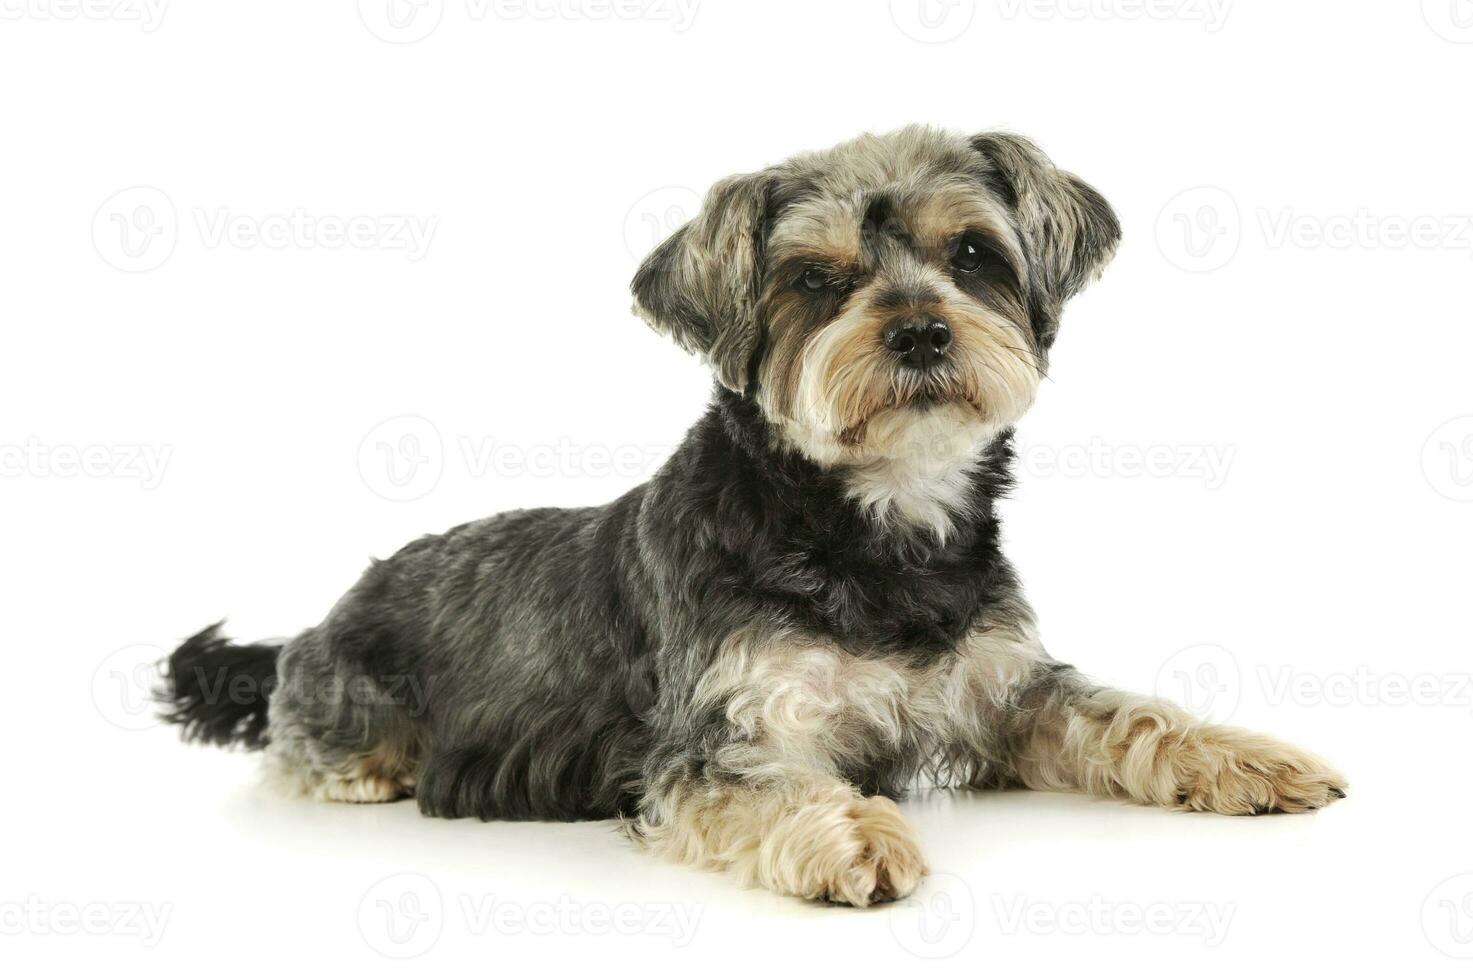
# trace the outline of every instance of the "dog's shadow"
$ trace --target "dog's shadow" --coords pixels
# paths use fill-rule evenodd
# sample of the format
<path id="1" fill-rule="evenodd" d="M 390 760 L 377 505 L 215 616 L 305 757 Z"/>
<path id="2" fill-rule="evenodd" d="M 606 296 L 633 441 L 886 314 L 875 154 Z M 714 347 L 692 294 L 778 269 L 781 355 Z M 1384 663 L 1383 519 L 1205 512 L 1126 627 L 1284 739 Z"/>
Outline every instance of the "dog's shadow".
<path id="1" fill-rule="evenodd" d="M 985 829 L 990 846 L 1046 844 L 1068 839 L 1093 842 L 1184 841 L 1200 846 L 1204 839 L 1297 838 L 1306 831 L 1316 814 L 1268 814 L 1250 817 L 1179 811 L 1070 793 L 1009 789 L 976 790 L 935 788 L 916 791 L 900 806 L 924 838 Z"/>
<path id="2" fill-rule="evenodd" d="M 755 913 L 791 914 L 794 900 L 739 886 L 731 877 L 652 860 L 627 839 L 615 820 L 570 823 L 431 819 L 421 814 L 412 798 L 388 804 L 325 803 L 282 798 L 262 784 L 242 785 L 223 803 L 227 820 L 240 836 L 288 853 L 310 853 L 315 860 L 481 882 L 504 892 L 614 894 L 635 902 L 694 891 L 703 896 L 728 895 Z M 1066 847 L 1108 859 L 1107 854 L 1149 847 L 1165 860 L 1189 858 L 1203 847 L 1252 850 L 1265 844 L 1294 847 L 1310 830 L 1314 815 L 1239 817 L 1174 812 L 1070 794 L 1009 790 L 924 789 L 900 804 L 924 843 L 934 870 Z M 800 903 L 818 911 L 829 907 L 816 902 Z"/>

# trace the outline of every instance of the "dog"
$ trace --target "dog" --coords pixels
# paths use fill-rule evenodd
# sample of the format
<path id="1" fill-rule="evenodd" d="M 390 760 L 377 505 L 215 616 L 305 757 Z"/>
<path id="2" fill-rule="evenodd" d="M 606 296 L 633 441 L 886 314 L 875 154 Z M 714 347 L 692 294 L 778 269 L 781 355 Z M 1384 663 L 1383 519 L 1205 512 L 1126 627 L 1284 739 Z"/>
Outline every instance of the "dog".
<path id="1" fill-rule="evenodd" d="M 997 503 L 1010 487 L 1012 428 L 1035 398 L 1067 301 L 1098 276 L 1118 247 L 1120 223 L 1104 197 L 1017 135 L 912 127 L 849 142 L 716 183 L 695 216 L 648 255 L 631 282 L 637 314 L 713 369 L 712 403 L 652 479 L 604 507 L 512 511 L 419 539 L 371 566 L 321 622 L 281 644 L 232 644 L 213 626 L 187 640 L 162 664 L 164 715 L 193 740 L 264 749 L 266 773 L 291 794 L 364 804 L 413 796 L 425 815 L 514 820 L 619 819 L 632 840 L 659 856 L 736 875 L 782 894 L 859 906 L 910 895 L 928 872 L 921 844 L 895 803 L 916 785 L 1073 791 L 1181 810 L 1237 814 L 1312 811 L 1344 796 L 1345 779 L 1317 757 L 1263 735 L 1200 721 L 1170 702 L 1100 687 L 1046 652 L 1017 575 L 1001 550 Z"/>

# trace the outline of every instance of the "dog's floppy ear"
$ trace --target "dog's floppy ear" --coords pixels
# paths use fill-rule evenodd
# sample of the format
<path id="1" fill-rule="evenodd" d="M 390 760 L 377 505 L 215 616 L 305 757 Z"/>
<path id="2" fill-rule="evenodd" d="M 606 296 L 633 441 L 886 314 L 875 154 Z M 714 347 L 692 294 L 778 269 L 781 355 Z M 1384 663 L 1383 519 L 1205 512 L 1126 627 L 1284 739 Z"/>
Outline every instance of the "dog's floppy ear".
<path id="1" fill-rule="evenodd" d="M 631 284 L 637 313 L 657 330 L 672 337 L 682 348 L 703 355 L 722 384 L 739 393 L 747 387 L 753 358 L 761 341 L 757 313 L 770 177 L 763 172 L 729 177 L 715 184 L 707 194 L 699 214 L 664 241 L 642 263 Z"/>
<path id="2" fill-rule="evenodd" d="M 1121 234 L 1118 219 L 1107 201 L 1092 187 L 1069 172 L 1059 170 L 1035 144 L 1023 137 L 1006 133 L 982 133 L 971 138 L 971 145 L 991 163 L 989 178 L 1014 213 L 1046 304 L 1056 316 L 1063 303 L 1095 278 L 1115 253 Z"/>

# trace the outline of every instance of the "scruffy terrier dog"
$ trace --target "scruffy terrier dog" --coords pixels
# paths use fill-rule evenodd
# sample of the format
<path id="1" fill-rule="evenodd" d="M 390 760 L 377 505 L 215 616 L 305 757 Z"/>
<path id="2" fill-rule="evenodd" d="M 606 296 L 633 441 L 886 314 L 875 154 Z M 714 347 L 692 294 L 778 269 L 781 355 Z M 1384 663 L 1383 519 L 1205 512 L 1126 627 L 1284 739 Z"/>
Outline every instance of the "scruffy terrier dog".
<path id="1" fill-rule="evenodd" d="M 1237 814 L 1313 810 L 1343 796 L 1343 778 L 1314 756 L 1260 734 L 1199 721 L 1171 703 L 1097 686 L 1045 652 L 1016 574 L 1000 550 L 996 502 L 1009 486 L 1011 428 L 1034 400 L 1065 302 L 1101 272 L 1120 236 L 1107 201 L 1021 137 L 991 132 L 969 138 L 914 126 L 718 182 L 698 215 L 654 251 L 632 281 L 638 314 L 711 365 L 718 382 L 711 406 L 652 480 L 604 507 L 513 511 L 420 539 L 372 566 L 320 624 L 279 645 L 233 645 L 209 629 L 183 643 L 165 666 L 166 715 L 197 740 L 265 748 L 268 771 L 290 791 L 323 800 L 378 802 L 413 795 L 426 815 L 488 819 L 622 819 L 632 838 L 656 854 L 737 874 L 780 893 L 861 905 L 912 893 L 927 871 L 920 843 L 894 802 L 915 784 L 1078 791 L 1178 809 Z"/>

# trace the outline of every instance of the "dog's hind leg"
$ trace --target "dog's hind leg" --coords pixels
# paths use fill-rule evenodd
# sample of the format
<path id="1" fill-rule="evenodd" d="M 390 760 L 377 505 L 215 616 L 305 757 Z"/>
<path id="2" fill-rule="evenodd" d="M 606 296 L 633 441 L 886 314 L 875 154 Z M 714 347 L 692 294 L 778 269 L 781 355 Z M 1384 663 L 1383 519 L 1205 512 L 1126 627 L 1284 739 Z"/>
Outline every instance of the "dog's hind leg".
<path id="1" fill-rule="evenodd" d="M 284 794 L 328 801 L 359 803 L 389 802 L 413 794 L 413 777 L 402 767 L 402 761 L 385 752 L 339 753 L 319 743 L 281 741 L 272 744 L 266 752 L 266 769 L 270 782 Z"/>
<path id="2" fill-rule="evenodd" d="M 417 776 L 416 727 L 411 710 L 378 679 L 354 672 L 332 659 L 327 642 L 318 630 L 308 630 L 288 643 L 280 659 L 280 682 L 271 697 L 265 762 L 268 780 L 284 794 L 321 800 L 359 803 L 386 802 L 412 794 Z"/>

